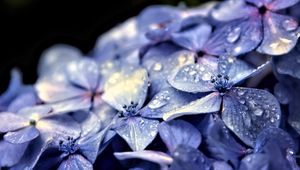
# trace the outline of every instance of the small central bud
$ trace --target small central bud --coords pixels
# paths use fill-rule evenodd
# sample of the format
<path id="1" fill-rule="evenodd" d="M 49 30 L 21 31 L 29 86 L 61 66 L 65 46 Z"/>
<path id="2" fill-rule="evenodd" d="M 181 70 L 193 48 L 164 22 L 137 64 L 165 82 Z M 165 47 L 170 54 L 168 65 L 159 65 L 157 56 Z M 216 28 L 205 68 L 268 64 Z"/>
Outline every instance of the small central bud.
<path id="1" fill-rule="evenodd" d="M 36 125 L 36 121 L 34 120 L 30 120 L 29 123 L 30 125 L 35 126 Z"/>
<path id="2" fill-rule="evenodd" d="M 76 142 L 76 139 L 71 138 L 73 137 L 68 137 L 67 140 L 60 140 L 59 143 L 59 151 L 61 151 L 65 153 L 66 154 L 72 154 L 76 152 L 79 148 L 79 147 Z"/>
<path id="3" fill-rule="evenodd" d="M 123 107 L 125 110 L 125 112 L 120 112 L 121 114 L 121 116 L 127 117 L 131 117 L 139 115 L 138 114 L 137 109 L 138 103 L 135 103 L 132 101 L 131 100 L 130 105 L 123 105 Z"/>
<path id="4" fill-rule="evenodd" d="M 219 74 L 216 76 L 212 76 L 211 79 L 211 83 L 213 83 L 216 90 L 217 89 L 220 93 L 221 95 L 225 95 L 223 94 L 226 93 L 230 87 L 229 82 L 229 77 L 226 75 Z"/>

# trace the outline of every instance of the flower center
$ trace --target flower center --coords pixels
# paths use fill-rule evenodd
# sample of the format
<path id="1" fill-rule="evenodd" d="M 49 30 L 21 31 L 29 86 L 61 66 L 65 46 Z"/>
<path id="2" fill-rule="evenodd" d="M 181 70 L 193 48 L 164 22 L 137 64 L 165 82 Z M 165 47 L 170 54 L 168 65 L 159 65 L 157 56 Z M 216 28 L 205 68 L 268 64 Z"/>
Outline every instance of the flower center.
<path id="1" fill-rule="evenodd" d="M 30 120 L 29 123 L 30 125 L 35 126 L 36 125 L 36 121 L 34 120 Z"/>
<path id="2" fill-rule="evenodd" d="M 263 6 L 259 8 L 259 12 L 262 16 L 263 15 L 267 12 L 267 8 L 264 6 Z"/>
<path id="3" fill-rule="evenodd" d="M 223 95 L 230 89 L 229 78 L 227 75 L 218 74 L 217 76 L 212 76 L 211 79 L 211 83 L 213 83 L 216 90 L 217 89 L 221 95 Z"/>
<path id="4" fill-rule="evenodd" d="M 66 154 L 72 154 L 76 152 L 79 148 L 78 144 L 76 143 L 76 139 L 71 138 L 73 137 L 68 137 L 67 140 L 60 140 L 59 143 L 59 151 L 61 151 L 65 153 Z"/>
<path id="5" fill-rule="evenodd" d="M 132 100 L 130 103 L 130 105 L 123 105 L 123 107 L 125 110 L 125 112 L 120 112 L 121 116 L 127 117 L 131 117 L 139 115 L 138 114 L 137 107 L 138 103 L 134 103 Z"/>

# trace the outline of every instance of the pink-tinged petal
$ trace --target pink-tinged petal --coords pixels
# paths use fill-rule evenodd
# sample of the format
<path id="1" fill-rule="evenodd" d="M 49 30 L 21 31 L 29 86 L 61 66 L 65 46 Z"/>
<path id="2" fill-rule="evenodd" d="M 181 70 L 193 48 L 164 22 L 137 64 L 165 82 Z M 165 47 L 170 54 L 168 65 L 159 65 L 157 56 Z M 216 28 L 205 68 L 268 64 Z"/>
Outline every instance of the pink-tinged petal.
<path id="1" fill-rule="evenodd" d="M 156 136 L 158 131 L 157 127 L 159 123 L 159 121 L 157 120 L 153 120 L 140 117 L 131 117 L 127 119 L 124 119 L 121 125 L 115 129 L 118 134 L 124 139 L 133 151 L 139 151 L 143 150 L 153 141 Z"/>
<path id="2" fill-rule="evenodd" d="M 296 44 L 299 36 L 299 31 L 297 22 L 294 18 L 287 16 L 275 13 L 268 11 L 264 14 L 263 19 L 264 36 L 260 45 L 257 50 L 257 51 L 265 54 L 274 55 L 280 55 L 288 53 Z"/>
<path id="3" fill-rule="evenodd" d="M 7 132 L 17 130 L 25 127 L 29 125 L 29 119 L 28 119 L 16 114 L 7 112 L 4 112 L 0 113 L 0 132 L 4 133 Z"/>
<path id="4" fill-rule="evenodd" d="M 144 151 L 128 152 L 115 152 L 114 155 L 118 160 L 135 159 L 141 159 L 155 163 L 159 164 L 160 165 L 163 167 L 164 166 L 170 165 L 173 161 L 172 157 L 162 152 L 157 151 L 143 150 Z"/>
<path id="5" fill-rule="evenodd" d="M 189 146 L 194 148 L 198 148 L 201 142 L 201 135 L 199 131 L 191 124 L 185 121 L 181 120 L 174 120 L 167 122 L 163 122 L 158 126 L 159 134 L 161 138 L 164 142 L 171 153 L 180 145 L 182 145 Z"/>
<path id="6" fill-rule="evenodd" d="M 63 161 L 59 167 L 58 166 L 58 170 L 93 170 L 93 165 L 87 160 L 82 156 L 78 154 L 74 154 L 76 155 L 70 155 L 67 160 Z"/>
<path id="7" fill-rule="evenodd" d="M 31 141 L 37 137 L 39 136 L 39 131 L 33 126 L 29 126 L 27 127 L 22 129 L 14 132 L 9 132 L 4 135 L 4 139 L 9 142 L 15 144 L 20 144 L 25 143 Z"/>
<path id="8" fill-rule="evenodd" d="M 81 96 L 86 92 L 86 90 L 73 87 L 66 83 L 61 83 L 52 81 L 42 80 L 43 81 L 38 81 L 36 85 L 35 86 L 38 95 L 41 100 L 48 103 L 56 102 L 76 97 Z"/>
<path id="9" fill-rule="evenodd" d="M 190 115 L 203 114 L 216 112 L 220 110 L 222 98 L 221 98 L 219 93 L 218 92 L 214 92 L 210 94 L 197 100 L 193 101 L 188 104 L 178 108 L 165 113 L 163 116 L 163 118 L 165 121 L 177 118 L 178 117 L 186 115 Z"/>

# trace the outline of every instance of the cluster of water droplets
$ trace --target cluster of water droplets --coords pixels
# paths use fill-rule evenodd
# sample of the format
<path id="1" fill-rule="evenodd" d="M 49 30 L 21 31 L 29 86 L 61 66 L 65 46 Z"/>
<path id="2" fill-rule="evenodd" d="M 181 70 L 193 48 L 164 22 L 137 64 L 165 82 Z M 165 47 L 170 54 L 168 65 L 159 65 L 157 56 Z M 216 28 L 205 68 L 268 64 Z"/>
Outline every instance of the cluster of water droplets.
<path id="1" fill-rule="evenodd" d="M 168 103 L 170 99 L 170 95 L 169 91 L 166 90 L 164 91 L 161 93 L 160 93 L 154 97 L 154 99 L 150 101 L 150 103 L 148 105 L 149 108 L 152 109 L 156 109 L 160 108 L 164 106 Z"/>
<path id="2" fill-rule="evenodd" d="M 209 81 L 212 75 L 205 67 L 205 66 L 197 64 L 192 64 L 187 66 L 183 69 L 176 75 L 175 79 L 180 79 L 184 81 L 185 82 L 190 82 L 197 83 L 201 81 Z"/>

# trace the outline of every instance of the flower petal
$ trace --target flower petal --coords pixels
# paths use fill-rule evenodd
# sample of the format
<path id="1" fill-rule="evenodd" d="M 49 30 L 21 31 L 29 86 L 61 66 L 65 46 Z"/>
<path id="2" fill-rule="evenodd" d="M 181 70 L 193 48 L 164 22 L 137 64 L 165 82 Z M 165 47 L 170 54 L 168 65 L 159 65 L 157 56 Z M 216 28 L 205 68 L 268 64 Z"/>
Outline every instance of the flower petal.
<path id="1" fill-rule="evenodd" d="M 162 122 L 158 127 L 159 133 L 161 138 L 164 142 L 171 153 L 180 145 L 182 145 L 189 146 L 194 148 L 198 148 L 201 142 L 201 135 L 199 131 L 191 124 L 185 121 L 181 120 L 171 120 L 173 121 L 166 122 Z"/>
<path id="2" fill-rule="evenodd" d="M 4 141 L 6 140 L 1 140 L 3 141 L 0 141 L 0 151 L 1 155 L 0 160 L 0 166 L 5 167 L 10 167 L 16 164 L 20 160 L 24 153 L 27 147 L 28 143 L 18 144 L 14 144 Z"/>
<path id="3" fill-rule="evenodd" d="M 129 106 L 133 103 L 137 103 L 138 104 L 136 108 L 137 110 L 142 107 L 146 98 L 147 91 L 148 87 L 148 78 L 147 71 L 144 69 L 139 68 L 141 69 L 132 70 L 132 72 L 117 72 L 111 75 L 111 76 L 107 81 L 104 88 L 104 93 L 102 96 L 103 100 L 109 104 L 117 110 L 121 111 L 125 111 L 123 107 L 124 105 Z"/>
<path id="4" fill-rule="evenodd" d="M 267 155 L 259 153 L 254 153 L 256 154 L 252 154 L 248 155 L 241 160 L 241 164 L 239 170 L 256 170 L 261 169 L 261 170 L 265 169 L 270 169 L 269 161 L 269 157 Z"/>
<path id="5" fill-rule="evenodd" d="M 298 25 L 297 21 L 293 18 L 285 15 L 277 14 L 269 11 L 264 15 L 263 20 L 264 36 L 262 41 L 260 45 L 257 50 L 258 52 L 271 55 L 280 55 L 288 53 L 296 44 L 299 36 L 299 32 Z"/>
<path id="6" fill-rule="evenodd" d="M 16 113 L 23 108 L 32 106 L 36 105 L 39 101 L 39 100 L 36 95 L 37 94 L 33 93 L 29 92 L 30 93 L 25 93 L 20 95 L 10 103 L 7 109 L 10 112 Z"/>
<path id="7" fill-rule="evenodd" d="M 140 117 L 131 117 L 122 121 L 125 121 L 120 126 L 115 129 L 118 134 L 126 141 L 133 151 L 138 151 L 143 150 L 153 141 L 156 136 L 158 131 L 157 128 L 159 121 L 155 120 L 148 119 Z"/>
<path id="8" fill-rule="evenodd" d="M 280 107 L 278 102 L 274 96 L 268 92 L 264 90 L 245 88 L 236 87 L 231 89 L 223 98 L 222 119 L 227 127 L 232 131 L 247 145 L 254 146 L 255 141 L 257 136 L 264 128 L 273 127 L 278 127 L 280 121 L 281 115 Z"/>
<path id="9" fill-rule="evenodd" d="M 135 159 L 141 159 L 152 162 L 156 163 L 162 166 L 166 166 L 172 163 L 173 159 L 168 155 L 162 152 L 157 151 L 143 150 L 144 151 L 128 152 L 115 152 L 114 155 L 118 160 Z"/>
<path id="10" fill-rule="evenodd" d="M 58 170 L 93 170 L 93 165 L 87 160 L 82 156 L 78 154 L 74 154 L 76 155 L 70 155 L 67 160 L 63 161 L 59 167 L 58 166 Z"/>
<path id="11" fill-rule="evenodd" d="M 197 100 L 193 101 L 188 104 L 178 108 L 165 113 L 163 116 L 163 118 L 165 121 L 173 119 L 177 117 L 183 116 L 186 115 L 193 115 L 198 114 L 211 113 L 219 111 L 220 109 L 222 98 L 221 98 L 219 93 L 218 92 L 214 92 L 210 94 Z"/>
<path id="12" fill-rule="evenodd" d="M 292 50 L 292 51 L 288 53 L 283 56 L 279 56 L 273 57 L 273 62 L 278 73 L 291 76 L 296 78 L 300 79 L 300 54 L 298 50 Z"/>
<path id="13" fill-rule="evenodd" d="M 275 11 L 287 8 L 292 6 L 298 3 L 300 1 L 298 0 L 274 0 L 272 1 L 264 0 L 265 2 L 265 6 L 269 9 L 273 11 Z"/>
<path id="14" fill-rule="evenodd" d="M 223 55 L 229 52 L 233 56 L 237 56 L 248 52 L 254 49 L 258 46 L 262 39 L 262 30 L 261 15 L 256 16 L 247 18 L 243 18 L 229 22 L 229 23 L 216 29 L 209 40 L 205 45 L 204 49 L 208 54 L 215 55 Z"/>
<path id="15" fill-rule="evenodd" d="M 31 141 L 39 136 L 39 131 L 33 126 L 29 126 L 27 127 L 14 132 L 9 132 L 4 135 L 4 139 L 9 142 L 15 144 L 20 144 Z"/>
<path id="16" fill-rule="evenodd" d="M 168 78 L 168 81 L 172 87 L 182 91 L 194 93 L 201 92 L 205 92 L 214 91 L 214 85 L 210 82 L 211 78 L 216 71 L 217 70 L 211 70 L 211 68 L 206 65 L 193 64 L 189 64 L 184 66 L 180 68 L 174 69 Z"/>
<path id="17" fill-rule="evenodd" d="M 162 118 L 164 113 L 175 109 L 179 107 L 180 106 L 188 104 L 190 102 L 195 100 L 199 98 L 199 95 L 192 94 L 179 91 L 173 88 L 169 87 L 162 90 L 154 96 L 152 100 L 143 108 L 141 109 L 140 113 L 143 117 L 152 118 Z"/>
<path id="18" fill-rule="evenodd" d="M 1 113 L 0 114 L 0 132 L 4 133 L 7 132 L 17 130 L 25 127 L 29 125 L 29 119 L 27 119 L 19 115 L 12 113 L 7 112 L 3 112 Z"/>
<path id="19" fill-rule="evenodd" d="M 66 67 L 67 67 L 67 73 L 70 83 L 73 84 L 84 87 L 85 88 L 89 90 L 96 90 L 100 80 L 100 76 L 99 67 L 95 61 L 89 58 L 81 58 L 81 59 L 70 62 Z"/>

